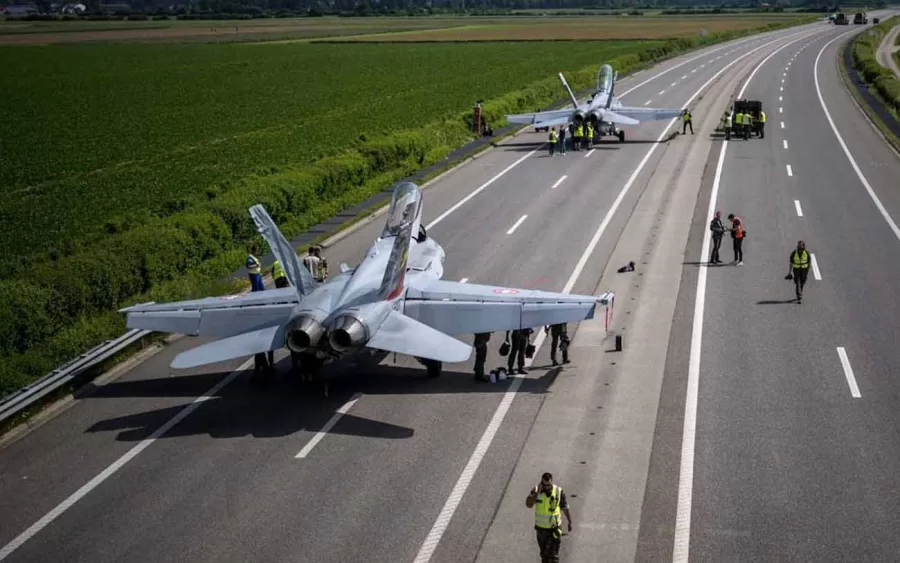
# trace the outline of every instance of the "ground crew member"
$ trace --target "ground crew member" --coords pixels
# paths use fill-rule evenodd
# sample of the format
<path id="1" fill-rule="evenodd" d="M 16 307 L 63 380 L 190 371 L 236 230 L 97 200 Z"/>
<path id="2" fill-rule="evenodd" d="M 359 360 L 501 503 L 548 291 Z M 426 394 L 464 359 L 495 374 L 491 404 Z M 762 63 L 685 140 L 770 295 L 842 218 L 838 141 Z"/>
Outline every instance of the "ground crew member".
<path id="1" fill-rule="evenodd" d="M 752 133 L 752 128 L 754 119 L 752 114 L 748 112 L 744 114 L 744 120 L 743 118 L 744 126 L 744 135 L 745 139 L 749 139 Z"/>
<path id="2" fill-rule="evenodd" d="M 286 273 L 283 267 L 277 259 L 273 264 L 272 271 L 272 277 L 274 281 L 276 288 L 281 288 L 288 287 L 289 283 L 287 278 Z"/>
<path id="3" fill-rule="evenodd" d="M 798 303 L 802 303 L 802 294 L 807 278 L 810 262 L 810 256 L 806 249 L 805 242 L 801 240 L 797 242 L 797 248 L 791 252 L 790 259 L 790 268 L 789 273 L 786 279 L 794 279 L 796 298 Z"/>
<path id="4" fill-rule="evenodd" d="M 328 264 L 326 259 L 321 256 L 321 247 L 317 246 L 314 249 L 314 254 L 319 260 L 319 273 L 320 277 L 316 280 L 324 283 L 328 278 Z"/>
<path id="5" fill-rule="evenodd" d="M 690 127 L 691 132 L 692 136 L 694 134 L 692 124 L 692 116 L 689 110 L 685 109 L 682 116 L 683 118 L 683 135 L 686 134 L 687 128 Z"/>
<path id="6" fill-rule="evenodd" d="M 551 350 L 550 350 L 552 365 L 557 366 L 556 355 L 557 345 L 561 349 L 563 364 L 569 364 L 568 351 L 569 339 L 567 333 L 567 327 L 566 323 L 560 323 L 545 327 L 545 332 L 551 333 Z"/>
<path id="7" fill-rule="evenodd" d="M 560 154 L 564 155 L 566 154 L 567 128 L 566 126 L 560 126 L 559 130 L 558 151 Z"/>
<path id="8" fill-rule="evenodd" d="M 584 140 L 586 145 L 588 149 L 593 149 L 593 140 L 594 130 L 591 124 L 589 122 L 586 126 L 586 135 Z"/>
<path id="9" fill-rule="evenodd" d="M 261 291 L 266 290 L 262 280 L 261 269 L 261 265 L 258 259 L 254 254 L 257 250 L 255 246 L 254 246 L 251 253 L 247 255 L 246 266 L 248 270 L 249 280 L 251 284 L 251 291 Z"/>
<path id="10" fill-rule="evenodd" d="M 513 364 L 517 359 L 518 371 L 519 374 L 525 374 L 527 373 L 524 367 L 525 352 L 530 340 L 530 336 L 533 332 L 533 328 L 527 328 L 513 330 L 511 339 L 509 331 L 506 332 L 506 337 L 505 341 L 510 343 L 511 346 L 508 357 L 508 368 L 507 373 L 511 374 L 515 373 L 513 369 Z"/>
<path id="11" fill-rule="evenodd" d="M 542 563 L 559 563 L 559 551 L 562 534 L 562 514 L 566 516 L 568 533 L 572 531 L 572 521 L 565 494 L 562 488 L 553 484 L 552 473 L 543 473 L 540 484 L 531 490 L 525 502 L 527 508 L 534 508 L 536 534 Z"/>
<path id="12" fill-rule="evenodd" d="M 488 381 L 484 374 L 484 369 L 487 352 L 487 344 L 490 338 L 491 333 L 477 333 L 475 336 L 474 346 L 476 355 L 474 370 L 474 378 L 478 381 Z"/>
<path id="13" fill-rule="evenodd" d="M 581 146 L 583 134 L 583 125 L 580 124 L 576 126 L 573 139 L 573 150 L 579 151 Z"/>
<path id="14" fill-rule="evenodd" d="M 713 247 L 710 259 L 710 264 L 720 264 L 721 262 L 719 255 L 719 251 L 724 233 L 726 229 L 722 220 L 721 219 L 721 211 L 716 211 L 715 216 L 710 225 L 710 229 L 712 232 L 712 237 Z"/>
<path id="15" fill-rule="evenodd" d="M 310 245 L 307 256 L 303 258 L 303 264 L 314 279 L 318 280 L 320 275 L 320 264 L 321 260 L 316 255 L 316 248 Z"/>
<path id="16" fill-rule="evenodd" d="M 743 225 L 741 219 L 733 214 L 729 214 L 728 219 L 732 222 L 732 226 L 730 230 L 733 241 L 734 262 L 739 266 L 743 266 L 742 257 L 742 246 L 745 236 L 744 226 Z"/>
<path id="17" fill-rule="evenodd" d="M 554 151 L 559 139 L 555 128 L 551 128 L 549 134 L 549 155 L 550 157 L 554 156 Z"/>
<path id="18" fill-rule="evenodd" d="M 766 116 L 765 112 L 761 110 L 760 113 L 760 120 L 759 118 L 760 127 L 759 125 L 760 131 L 760 136 L 764 138 L 764 129 L 766 121 Z"/>
<path id="19" fill-rule="evenodd" d="M 739 111 L 735 114 L 735 131 L 738 137 L 743 138 L 744 116 L 743 112 Z"/>

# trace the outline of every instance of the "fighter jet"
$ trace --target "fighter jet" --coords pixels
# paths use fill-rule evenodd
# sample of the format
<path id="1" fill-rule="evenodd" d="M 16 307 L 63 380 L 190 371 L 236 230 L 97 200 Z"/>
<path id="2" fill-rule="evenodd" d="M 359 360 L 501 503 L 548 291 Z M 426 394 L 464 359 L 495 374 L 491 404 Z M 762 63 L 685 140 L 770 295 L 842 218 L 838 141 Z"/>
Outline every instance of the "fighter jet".
<path id="1" fill-rule="evenodd" d="M 625 141 L 625 132 L 615 125 L 637 125 L 643 121 L 656 121 L 670 119 L 680 116 L 683 110 L 679 109 L 638 108 L 623 106 L 614 93 L 617 75 L 609 64 L 604 64 L 599 69 L 596 89 L 586 103 L 579 103 L 562 73 L 558 74 L 571 99 L 574 108 L 525 114 L 507 115 L 507 120 L 511 123 L 534 125 L 541 128 L 547 128 L 559 125 L 590 123 L 598 136 L 611 135 L 617 135 L 621 143 Z"/>
<path id="2" fill-rule="evenodd" d="M 421 222 L 423 208 L 421 191 L 414 183 L 404 182 L 395 186 L 384 229 L 355 269 L 341 263 L 340 274 L 324 283 L 315 281 L 261 204 L 249 208 L 256 227 L 284 268 L 291 287 L 227 296 L 160 304 L 144 304 L 123 309 L 129 328 L 219 338 L 177 355 L 170 366 L 179 370 L 257 354 L 287 347 L 301 372 L 315 376 L 323 365 L 351 356 L 364 356 L 377 363 L 393 352 L 415 357 L 433 378 L 440 375 L 443 362 L 463 362 L 469 358 L 472 347 L 453 336 L 542 326 L 591 319 L 599 297 L 455 282 L 442 280 L 445 251 L 427 232 Z"/>

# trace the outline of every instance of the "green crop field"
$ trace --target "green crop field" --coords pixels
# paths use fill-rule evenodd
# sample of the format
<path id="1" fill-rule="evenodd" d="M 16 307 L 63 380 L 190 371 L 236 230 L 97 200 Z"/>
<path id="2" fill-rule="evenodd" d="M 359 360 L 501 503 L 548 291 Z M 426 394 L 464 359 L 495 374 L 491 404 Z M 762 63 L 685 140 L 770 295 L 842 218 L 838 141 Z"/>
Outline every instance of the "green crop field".
<path id="1" fill-rule="evenodd" d="M 10 257 L 23 256 L 119 228 L 131 218 L 170 212 L 223 191 L 246 175 L 276 167 L 297 166 L 356 144 L 361 137 L 371 138 L 398 129 L 410 129 L 466 109 L 478 99 L 495 97 L 564 70 L 597 63 L 654 43 L 612 42 L 585 44 L 574 50 L 565 45 L 522 44 L 472 45 L 332 45 L 282 44 L 245 48 L 235 45 L 120 45 L 113 49 L 100 45 L 75 45 L 55 48 L 21 47 L 0 49 L 0 62 L 7 77 L 0 90 L 7 109 L 0 147 L 0 188 L 4 203 L 0 211 L 0 250 Z"/>

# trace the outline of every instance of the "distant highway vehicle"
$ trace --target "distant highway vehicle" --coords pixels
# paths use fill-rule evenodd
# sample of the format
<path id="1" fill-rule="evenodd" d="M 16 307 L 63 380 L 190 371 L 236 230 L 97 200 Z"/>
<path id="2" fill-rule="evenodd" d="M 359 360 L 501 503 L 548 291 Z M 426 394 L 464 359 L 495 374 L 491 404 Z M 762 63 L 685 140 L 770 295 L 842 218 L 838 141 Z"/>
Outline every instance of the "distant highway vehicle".
<path id="1" fill-rule="evenodd" d="M 866 24 L 868 23 L 868 19 L 866 14 L 864 13 L 856 13 L 854 17 L 854 24 Z"/>
<path id="2" fill-rule="evenodd" d="M 849 23 L 846 14 L 842 13 L 838 13 L 835 17 L 834 21 L 835 25 L 848 25 Z"/>
<path id="3" fill-rule="evenodd" d="M 880 23 L 880 18 L 876 17 L 874 18 L 873 19 L 873 24 L 877 25 L 878 24 Z"/>

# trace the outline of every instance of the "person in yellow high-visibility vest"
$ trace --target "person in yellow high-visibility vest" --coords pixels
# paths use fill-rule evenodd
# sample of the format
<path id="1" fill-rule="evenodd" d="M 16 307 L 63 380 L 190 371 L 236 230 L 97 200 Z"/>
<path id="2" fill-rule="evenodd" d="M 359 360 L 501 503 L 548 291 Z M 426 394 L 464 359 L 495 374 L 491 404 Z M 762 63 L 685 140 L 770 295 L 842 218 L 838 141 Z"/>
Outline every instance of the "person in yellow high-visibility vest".
<path id="1" fill-rule="evenodd" d="M 803 289 L 806 282 L 810 264 L 810 256 L 806 248 L 805 242 L 801 240 L 797 242 L 797 248 L 791 252 L 790 259 L 790 270 L 786 279 L 794 279 L 796 298 L 798 303 L 802 303 L 802 299 Z"/>
<path id="2" fill-rule="evenodd" d="M 743 114 L 741 111 L 737 111 L 734 116 L 734 132 L 739 138 L 743 138 Z"/>
<path id="3" fill-rule="evenodd" d="M 766 122 L 766 116 L 765 112 L 761 110 L 760 113 L 759 123 L 760 137 L 764 139 L 764 130 Z"/>
<path id="4" fill-rule="evenodd" d="M 549 134 L 549 156 L 552 157 L 554 156 L 554 152 L 558 142 L 558 136 L 557 132 L 555 128 L 551 128 Z"/>
<path id="5" fill-rule="evenodd" d="M 285 270 L 277 259 L 273 264 L 271 275 L 275 284 L 276 288 L 281 288 L 288 287 L 289 285 Z"/>
<path id="6" fill-rule="evenodd" d="M 584 132 L 584 129 L 582 123 L 576 126 L 573 138 L 573 150 L 578 151 L 580 150 Z"/>
<path id="7" fill-rule="evenodd" d="M 692 121 L 692 117 L 691 113 L 688 109 L 684 109 L 682 114 L 683 124 L 683 130 L 682 135 L 686 134 L 688 128 L 690 128 L 692 136 L 694 134 L 693 130 Z"/>
<path id="8" fill-rule="evenodd" d="M 592 125 L 589 122 L 586 126 L 585 143 L 588 149 L 593 149 L 593 142 L 594 130 Z"/>
<path id="9" fill-rule="evenodd" d="M 572 531 L 572 521 L 565 494 L 561 488 L 553 483 L 552 473 L 543 473 L 540 484 L 531 490 L 525 502 L 527 508 L 534 508 L 535 522 L 535 527 L 542 563 L 559 563 L 559 551 L 562 534 L 562 513 L 566 516 L 568 533 Z"/>

